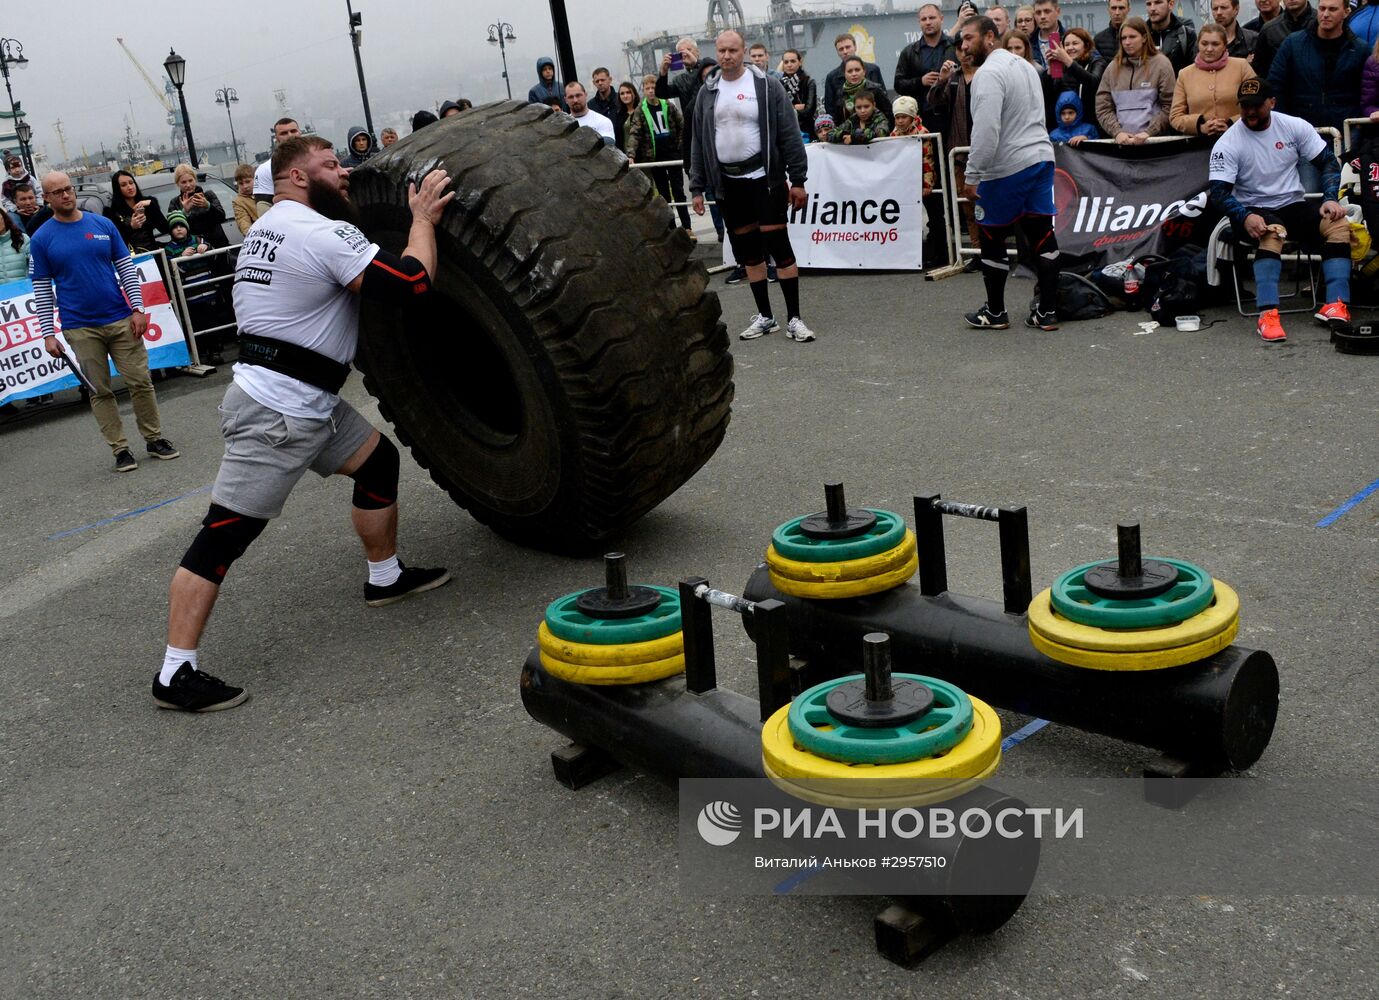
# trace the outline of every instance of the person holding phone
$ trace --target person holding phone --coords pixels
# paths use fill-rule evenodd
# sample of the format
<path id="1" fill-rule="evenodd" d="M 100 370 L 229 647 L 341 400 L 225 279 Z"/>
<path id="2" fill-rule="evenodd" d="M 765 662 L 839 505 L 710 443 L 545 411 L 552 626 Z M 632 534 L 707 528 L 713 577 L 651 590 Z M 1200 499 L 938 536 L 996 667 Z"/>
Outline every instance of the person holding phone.
<path id="1" fill-rule="evenodd" d="M 104 211 L 105 216 L 113 222 L 128 247 L 133 250 L 149 251 L 158 249 L 156 234 L 168 234 L 170 230 L 162 209 L 155 200 L 144 196 L 134 175 L 121 169 L 112 176 L 111 204 Z"/>
<path id="2" fill-rule="evenodd" d="M 197 183 L 196 173 L 190 165 L 183 163 L 175 167 L 174 174 L 179 190 L 169 201 L 168 211 L 180 211 L 186 216 L 192 233 L 214 248 L 226 247 L 229 242 L 224 233 L 222 226 L 228 217 L 214 192 L 206 192 Z"/>
<path id="3" fill-rule="evenodd" d="M 1065 65 L 1057 60 L 1050 58 L 1050 50 L 1060 45 L 1066 31 L 1061 21 L 1061 8 L 1057 0 L 1036 0 L 1034 7 L 1036 30 L 1032 40 L 1032 48 L 1031 55 L 1036 64 L 1047 73 L 1051 81 L 1061 82 Z"/>

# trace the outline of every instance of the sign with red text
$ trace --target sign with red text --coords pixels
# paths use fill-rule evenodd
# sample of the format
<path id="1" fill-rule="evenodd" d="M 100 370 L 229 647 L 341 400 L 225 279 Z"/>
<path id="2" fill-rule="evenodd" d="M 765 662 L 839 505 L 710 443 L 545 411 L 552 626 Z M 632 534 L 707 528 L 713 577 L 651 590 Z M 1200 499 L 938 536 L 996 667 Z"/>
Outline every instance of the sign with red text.
<path id="1" fill-rule="evenodd" d="M 1167 143 L 1157 147 L 1142 147 L 1132 155 L 1099 151 L 1099 147 L 1057 145 L 1054 191 L 1057 212 L 1055 226 L 1064 270 L 1074 269 L 1075 264 L 1100 266 L 1146 254 L 1168 255 L 1172 249 L 1188 242 L 1204 246 L 1221 213 L 1208 203 L 1207 176 L 1209 149 Z"/>
<path id="2" fill-rule="evenodd" d="M 80 383 L 65 359 L 51 357 L 45 350 L 30 280 L 23 280 L 0 285 L 0 404 L 75 387 Z M 144 337 L 151 369 L 185 366 L 191 362 L 183 330 L 152 254 L 135 256 L 145 309 L 150 314 L 150 323 Z M 55 327 L 61 339 L 61 288 L 57 292 L 58 305 Z M 119 374 L 111 363 L 111 375 Z"/>
<path id="3" fill-rule="evenodd" d="M 789 236 L 799 267 L 817 268 L 913 270 L 921 268 L 925 220 L 923 206 L 923 143 L 918 139 L 898 138 L 857 145 L 811 143 L 805 147 L 808 158 L 805 206 L 789 211 Z M 725 246 L 725 263 L 734 263 L 730 247 Z"/>

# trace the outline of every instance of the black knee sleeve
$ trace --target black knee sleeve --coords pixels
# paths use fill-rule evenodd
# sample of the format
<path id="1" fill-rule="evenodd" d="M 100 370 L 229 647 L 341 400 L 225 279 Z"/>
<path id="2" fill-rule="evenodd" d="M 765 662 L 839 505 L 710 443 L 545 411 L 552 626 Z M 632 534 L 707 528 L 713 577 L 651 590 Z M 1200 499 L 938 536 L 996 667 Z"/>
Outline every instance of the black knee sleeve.
<path id="1" fill-rule="evenodd" d="M 762 234 L 766 249 L 775 266 L 779 268 L 789 267 L 795 264 L 796 260 L 788 233 L 788 229 L 782 228 L 774 230 L 764 231 Z"/>
<path id="2" fill-rule="evenodd" d="M 351 476 L 355 483 L 352 500 L 353 507 L 363 510 L 373 510 L 384 509 L 396 503 L 399 482 L 400 460 L 397 449 L 386 436 L 380 435 L 379 442 L 371 454 Z"/>
<path id="3" fill-rule="evenodd" d="M 212 503 L 199 532 L 181 560 L 180 566 L 217 585 L 221 584 L 231 565 L 241 556 L 268 524 L 266 520 L 237 513 L 219 504 Z"/>
<path id="4" fill-rule="evenodd" d="M 1046 260 L 1057 259 L 1059 252 L 1052 217 L 1043 215 L 1024 215 L 1017 224 L 1028 242 L 1032 252 Z"/>
<path id="5" fill-rule="evenodd" d="M 1264 260 L 1268 259 L 1281 260 L 1281 254 L 1277 251 L 1262 248 L 1258 248 L 1255 255 L 1256 260 Z"/>
<path id="6" fill-rule="evenodd" d="M 1006 254 L 1006 244 L 1013 231 L 1013 227 L 1008 225 L 993 227 L 979 225 L 979 239 L 980 257 L 983 265 L 1005 270 L 1009 267 Z"/>
<path id="7" fill-rule="evenodd" d="M 765 262 L 766 253 L 763 235 L 759 229 L 754 228 L 746 232 L 738 233 L 730 231 L 729 238 L 737 264 L 746 267 L 756 266 Z"/>
<path id="8" fill-rule="evenodd" d="M 1330 259 L 1351 258 L 1351 252 L 1350 244 L 1332 241 L 1328 241 L 1323 244 L 1320 256 L 1323 260 Z"/>

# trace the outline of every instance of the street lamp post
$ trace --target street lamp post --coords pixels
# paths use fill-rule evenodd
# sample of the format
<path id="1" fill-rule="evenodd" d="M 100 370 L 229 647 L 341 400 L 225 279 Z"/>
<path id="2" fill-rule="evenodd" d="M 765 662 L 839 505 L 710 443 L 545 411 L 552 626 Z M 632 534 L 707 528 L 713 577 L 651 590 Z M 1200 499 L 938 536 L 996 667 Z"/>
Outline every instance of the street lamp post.
<path id="1" fill-rule="evenodd" d="M 366 128 L 372 142 L 374 134 L 360 48 L 362 40 L 362 13 L 353 12 L 351 0 L 346 0 L 350 32 L 362 99 Z"/>
<path id="2" fill-rule="evenodd" d="M 30 174 L 33 174 L 33 165 L 27 141 L 19 135 L 18 125 L 20 114 L 13 95 L 10 77 L 10 66 L 20 69 L 27 67 L 28 61 L 23 54 L 23 46 L 16 38 L 0 38 L 0 73 L 3 77 L 11 109 L 12 119 L 15 123 L 16 135 L 20 139 L 21 155 Z"/>
<path id="3" fill-rule="evenodd" d="M 488 26 L 488 43 L 499 45 L 503 66 L 503 76 L 506 86 L 508 100 L 512 99 L 511 87 L 506 60 L 505 45 L 506 41 L 516 41 L 513 25 L 500 21 Z"/>
<path id="4" fill-rule="evenodd" d="M 183 85 L 185 81 L 185 60 L 171 48 L 169 54 L 164 63 L 165 71 L 178 93 L 183 125 L 184 134 L 187 146 L 189 161 L 194 171 L 197 167 L 198 161 L 188 115 L 187 107 L 183 90 Z"/>
<path id="5" fill-rule="evenodd" d="M 230 128 L 232 143 L 232 158 L 239 163 L 239 153 L 237 140 L 234 129 L 230 105 L 238 102 L 237 93 L 234 88 L 224 87 L 215 92 L 216 103 L 225 105 Z"/>
<path id="6" fill-rule="evenodd" d="M 15 130 L 21 149 L 21 156 L 24 160 L 32 177 L 33 172 L 30 141 L 32 136 L 32 128 L 22 117 L 16 121 Z"/>

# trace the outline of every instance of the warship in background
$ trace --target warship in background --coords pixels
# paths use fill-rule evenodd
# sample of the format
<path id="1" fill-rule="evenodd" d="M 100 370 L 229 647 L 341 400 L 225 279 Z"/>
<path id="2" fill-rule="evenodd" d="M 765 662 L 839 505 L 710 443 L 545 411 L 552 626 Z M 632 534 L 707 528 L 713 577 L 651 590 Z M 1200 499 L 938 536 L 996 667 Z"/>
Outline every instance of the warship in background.
<path id="1" fill-rule="evenodd" d="M 806 70 L 820 80 L 838 62 L 832 45 L 837 36 L 847 32 L 855 38 L 859 57 L 877 64 L 890 84 L 900 51 L 920 37 L 917 17 L 918 3 L 899 9 L 889 0 L 879 4 L 807 4 L 797 0 L 770 0 L 766 19 L 747 20 L 740 0 L 708 0 L 706 20 L 696 26 L 666 31 L 626 42 L 623 48 L 632 80 L 639 80 L 644 73 L 658 74 L 662 55 L 673 50 L 680 37 L 695 37 L 702 52 L 713 53 L 715 35 L 730 27 L 742 32 L 748 44 L 764 43 L 775 60 L 789 47 L 803 54 Z M 1082 27 L 1094 34 L 1107 25 L 1105 0 L 1074 0 L 1062 4 L 1061 20 L 1065 28 Z M 946 31 L 951 33 L 956 18 L 957 0 L 940 2 Z M 1012 14 L 1019 3 L 1003 4 Z M 812 5 L 819 9 L 799 10 Z"/>

